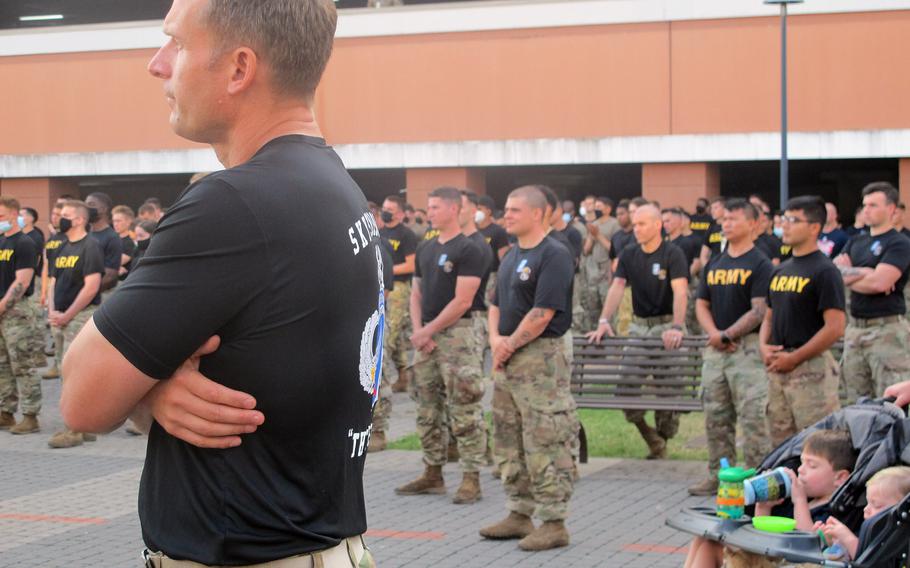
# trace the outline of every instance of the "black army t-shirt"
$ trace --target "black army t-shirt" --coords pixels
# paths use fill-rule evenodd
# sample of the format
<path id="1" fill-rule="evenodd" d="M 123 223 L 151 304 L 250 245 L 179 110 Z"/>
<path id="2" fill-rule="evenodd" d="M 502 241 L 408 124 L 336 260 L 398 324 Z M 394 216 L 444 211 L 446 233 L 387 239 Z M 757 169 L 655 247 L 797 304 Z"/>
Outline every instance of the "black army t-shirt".
<path id="1" fill-rule="evenodd" d="M 458 235 L 444 243 L 440 243 L 437 237 L 429 241 L 422 242 L 418 247 L 415 268 L 415 277 L 420 278 L 421 306 L 422 323 L 426 324 L 436 318 L 439 314 L 455 296 L 457 277 L 473 277 L 482 278 L 487 269 L 487 259 L 475 241 L 462 234 Z M 470 317 L 469 309 L 462 317 Z"/>
<path id="2" fill-rule="evenodd" d="M 876 318 L 894 315 L 902 315 L 907 311 L 903 291 L 908 279 L 908 267 L 910 267 L 910 239 L 892 229 L 882 234 L 874 236 L 867 233 L 860 234 L 850 240 L 843 252 L 848 255 L 853 267 L 868 267 L 873 269 L 881 263 L 889 264 L 902 272 L 890 293 L 866 294 L 851 292 L 850 312 L 854 318 Z"/>
<path id="3" fill-rule="evenodd" d="M 690 230 L 692 231 L 692 235 L 699 239 L 699 243 L 703 242 L 705 234 L 708 232 L 713 222 L 713 218 L 708 214 L 698 214 L 690 216 Z"/>
<path id="4" fill-rule="evenodd" d="M 104 271 L 103 258 L 101 248 L 97 241 L 86 236 L 75 242 L 67 241 L 58 249 L 50 269 L 50 275 L 55 278 L 54 289 L 54 310 L 61 312 L 66 311 L 73 303 L 84 285 L 84 280 L 87 275 L 98 273 L 103 275 Z M 98 305 L 101 299 L 100 290 L 92 300 L 91 304 Z"/>
<path id="5" fill-rule="evenodd" d="M 332 148 L 319 138 L 291 134 L 268 142 L 247 163 L 207 176 L 188 188 L 162 218 L 147 252 L 129 278 L 93 317 L 101 333 L 136 367 L 153 378 L 166 379 L 213 334 L 222 337 L 219 350 L 201 359 L 200 372 L 216 382 L 253 395 L 266 420 L 255 433 L 244 435 L 242 446 L 224 450 L 196 448 L 171 436 L 155 423 L 150 433 L 139 495 L 139 510 L 145 544 L 170 556 L 210 565 L 240 565 L 260 563 L 333 546 L 366 530 L 363 483 L 363 467 L 371 429 L 371 408 L 376 400 L 383 330 L 383 297 L 378 228 L 362 193 Z"/>
<path id="6" fill-rule="evenodd" d="M 491 272 L 497 272 L 500 264 L 499 250 L 509 245 L 509 237 L 505 230 L 500 226 L 495 223 L 490 223 L 487 227 L 479 229 L 488 244 L 491 248 L 493 253 L 493 262 Z"/>
<path id="7" fill-rule="evenodd" d="M 660 247 L 651 253 L 645 253 L 641 246 L 631 246 L 626 248 L 619 258 L 615 277 L 626 279 L 632 290 L 633 313 L 639 317 L 653 317 L 673 314 L 673 294 L 670 281 L 680 278 L 688 279 L 689 272 L 684 253 L 674 245 L 661 240 Z"/>
<path id="8" fill-rule="evenodd" d="M 45 255 L 48 263 L 49 273 L 50 275 L 53 270 L 55 258 L 60 249 L 67 240 L 65 234 L 58 232 L 47 240 L 44 247 Z"/>
<path id="9" fill-rule="evenodd" d="M 476 294 L 470 311 L 486 311 L 487 307 L 485 299 L 487 282 L 488 282 L 495 253 L 493 253 L 482 233 L 478 230 L 469 236 L 469 239 L 473 241 L 482 254 L 485 268 L 480 285 Z"/>
<path id="10" fill-rule="evenodd" d="M 712 222 L 705 234 L 704 237 L 703 245 L 708 247 L 711 251 L 710 256 L 712 258 L 720 254 L 725 249 L 726 243 L 721 224 L 716 222 Z"/>
<path id="11" fill-rule="evenodd" d="M 825 310 L 832 309 L 845 310 L 845 298 L 843 281 L 840 272 L 828 258 L 820 250 L 804 256 L 793 257 L 776 268 L 772 274 L 767 302 L 772 312 L 772 332 L 770 344 L 792 349 L 800 347 L 810 340 L 824 325 L 823 314 Z"/>
<path id="12" fill-rule="evenodd" d="M 682 250 L 686 258 L 687 266 L 691 266 L 694 259 L 698 258 L 699 256 L 703 239 L 694 234 L 686 236 L 682 235 L 673 240 L 668 241 Z"/>
<path id="13" fill-rule="evenodd" d="M 97 241 L 101 247 L 103 254 L 104 264 L 104 268 L 119 271 L 121 264 L 123 251 L 120 236 L 109 226 L 100 231 L 93 231 L 88 234 Z"/>
<path id="14" fill-rule="evenodd" d="M 523 249 L 516 245 L 502 258 L 496 289 L 492 303 L 499 308 L 500 314 L 498 330 L 500 335 L 507 336 L 513 334 L 527 313 L 533 308 L 554 309 L 554 316 L 540 336 L 544 338 L 562 337 L 569 329 L 572 321 L 572 298 L 574 278 L 572 254 L 566 247 L 550 237 L 546 237 L 535 248 Z"/>
<path id="15" fill-rule="evenodd" d="M 35 269 L 38 263 L 39 251 L 34 241 L 26 235 L 20 232 L 8 237 L 0 237 L 0 297 L 4 296 L 15 281 L 17 270 Z M 25 293 L 25 296 L 32 296 L 34 277 Z"/>
<path id="16" fill-rule="evenodd" d="M 382 239 L 388 247 L 392 255 L 394 265 L 402 264 L 406 261 L 406 257 L 416 252 L 418 241 L 415 233 L 400 223 L 394 227 L 381 229 L 380 234 Z M 410 281 L 413 275 L 411 274 L 399 274 L 394 277 L 395 281 L 405 282 Z"/>
<path id="17" fill-rule="evenodd" d="M 120 237 L 121 243 L 122 254 L 131 258 L 123 267 L 127 270 L 127 274 L 123 274 L 118 277 L 119 280 L 124 280 L 128 275 L 133 265 L 133 260 L 135 259 L 137 248 L 137 244 L 133 241 L 131 237 L 128 236 L 124 237 Z"/>
<path id="18" fill-rule="evenodd" d="M 381 255 L 384 290 L 391 292 L 394 288 L 394 284 L 393 261 L 391 253 L 387 245 L 380 240 L 380 246 L 378 247 Z"/>
<path id="19" fill-rule="evenodd" d="M 697 298 L 710 302 L 710 310 L 716 327 L 720 330 L 725 330 L 735 323 L 740 317 L 751 309 L 751 301 L 755 298 L 766 298 L 773 266 L 762 252 L 753 247 L 747 252 L 737 257 L 733 257 L 726 251 L 709 262 L 699 286 Z"/>
<path id="20" fill-rule="evenodd" d="M 619 258 L 623 250 L 630 245 L 636 245 L 636 241 L 633 230 L 627 231 L 619 230 L 611 238 L 611 246 L 609 254 L 609 258 L 612 259 Z"/>
<path id="21" fill-rule="evenodd" d="M 565 236 L 571 248 L 569 249 L 573 254 L 575 265 L 576 273 L 579 269 L 583 245 L 583 239 L 580 232 L 571 225 L 567 225 L 560 233 Z"/>
<path id="22" fill-rule="evenodd" d="M 767 233 L 763 233 L 758 236 L 754 242 L 755 247 L 767 257 L 772 263 L 776 258 L 779 262 L 782 257 L 781 247 L 783 246 L 781 241 L 775 236 Z"/>
<path id="23" fill-rule="evenodd" d="M 33 294 L 35 279 L 40 277 L 41 275 L 44 263 L 44 258 L 42 252 L 45 246 L 45 237 L 41 230 L 33 227 L 32 231 L 24 234 L 33 240 L 36 246 L 37 256 L 35 271 L 32 281 L 27 292 L 28 297 Z"/>

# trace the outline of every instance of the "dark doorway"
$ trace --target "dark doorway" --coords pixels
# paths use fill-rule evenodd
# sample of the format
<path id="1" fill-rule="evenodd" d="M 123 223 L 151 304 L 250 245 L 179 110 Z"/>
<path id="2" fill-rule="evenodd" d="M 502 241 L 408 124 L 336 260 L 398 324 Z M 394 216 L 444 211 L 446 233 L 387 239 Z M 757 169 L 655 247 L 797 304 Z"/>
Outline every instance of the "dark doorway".
<path id="1" fill-rule="evenodd" d="M 509 191 L 523 185 L 540 184 L 549 186 L 555 190 L 560 199 L 569 199 L 577 203 L 588 194 L 608 196 L 615 201 L 625 198 L 635 197 L 641 195 L 641 164 L 585 164 L 579 165 L 518 166 L 489 167 L 486 171 L 486 180 L 487 194 L 494 198 L 498 206 L 503 207 Z"/>

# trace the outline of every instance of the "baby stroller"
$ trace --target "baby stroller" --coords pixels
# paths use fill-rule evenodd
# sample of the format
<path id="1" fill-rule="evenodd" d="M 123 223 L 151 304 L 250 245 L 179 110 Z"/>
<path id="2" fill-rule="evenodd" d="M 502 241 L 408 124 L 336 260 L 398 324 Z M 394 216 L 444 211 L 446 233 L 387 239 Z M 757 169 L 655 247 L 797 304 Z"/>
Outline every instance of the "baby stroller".
<path id="1" fill-rule="evenodd" d="M 870 524 L 874 527 L 860 535 L 862 553 L 853 561 L 847 563 L 827 560 L 821 554 L 822 547 L 818 535 L 797 531 L 779 534 L 764 533 L 753 528 L 749 517 L 732 520 L 717 517 L 712 507 L 687 508 L 666 519 L 667 525 L 685 532 L 763 555 L 783 558 L 789 562 L 810 563 L 828 566 L 863 568 L 901 566 L 908 566 L 907 556 L 910 545 L 910 499 L 906 498 L 896 507 L 881 514 Z M 759 468 L 760 472 L 782 466 L 797 469 L 802 447 L 806 437 L 816 430 L 833 429 L 848 430 L 858 455 L 856 465 L 849 479 L 833 496 L 830 505 L 832 514 L 857 533 L 862 525 L 865 503 L 865 483 L 876 472 L 888 466 L 910 463 L 910 420 L 903 411 L 886 400 L 859 399 L 858 403 L 839 410 L 792 437 L 769 453 Z"/>

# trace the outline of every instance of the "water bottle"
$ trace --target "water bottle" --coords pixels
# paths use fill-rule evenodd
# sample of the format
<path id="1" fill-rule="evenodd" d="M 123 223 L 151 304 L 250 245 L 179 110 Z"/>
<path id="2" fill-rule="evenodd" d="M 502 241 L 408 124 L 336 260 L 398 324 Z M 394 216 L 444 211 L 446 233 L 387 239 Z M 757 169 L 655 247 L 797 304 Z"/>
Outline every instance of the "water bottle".
<path id="1" fill-rule="evenodd" d="M 763 502 L 774 501 L 786 498 L 790 496 L 791 488 L 791 479 L 781 466 L 772 470 L 768 471 L 744 481 L 744 489 L 745 505 L 751 505 L 757 502 Z"/>
<path id="2" fill-rule="evenodd" d="M 744 514 L 745 498 L 744 481 L 756 474 L 754 469 L 745 470 L 739 467 L 726 467 L 721 468 L 718 474 L 719 484 L 716 503 L 716 513 L 719 518 L 738 519 Z M 726 465 L 726 460 L 722 460 L 722 466 Z"/>

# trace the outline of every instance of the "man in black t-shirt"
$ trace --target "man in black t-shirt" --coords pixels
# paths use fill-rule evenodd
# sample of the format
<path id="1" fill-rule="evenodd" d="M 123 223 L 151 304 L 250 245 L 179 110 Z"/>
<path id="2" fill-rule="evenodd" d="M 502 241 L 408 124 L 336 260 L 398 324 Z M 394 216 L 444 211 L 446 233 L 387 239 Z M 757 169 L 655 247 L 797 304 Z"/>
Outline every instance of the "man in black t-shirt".
<path id="1" fill-rule="evenodd" d="M 711 495 L 717 491 L 720 459 L 726 457 L 733 463 L 736 459 L 736 431 L 738 422 L 743 432 L 745 467 L 757 467 L 769 450 L 766 417 L 767 395 L 767 376 L 759 351 L 758 330 L 767 309 L 766 298 L 772 267 L 770 261 L 754 247 L 752 240 L 758 213 L 752 204 L 742 199 L 727 200 L 722 226 L 727 243 L 725 251 L 710 261 L 701 280 L 696 301 L 698 319 L 709 340 L 703 354 L 702 383 L 705 426 L 709 451 L 708 476 L 700 483 L 688 488 L 691 495 Z"/>
<path id="2" fill-rule="evenodd" d="M 617 218 L 620 228 L 612 237 L 609 253 L 611 260 L 611 272 L 615 274 L 620 256 L 627 246 L 637 246 L 632 223 L 632 215 L 637 205 L 631 201 L 623 200 L 617 206 Z M 631 285 L 624 290 L 624 294 L 620 304 L 615 327 L 616 332 L 622 335 L 627 335 L 632 316 L 632 296 Z M 606 297 L 606 292 L 600 302 L 601 308 L 596 317 L 603 311 L 603 303 Z"/>
<path id="3" fill-rule="evenodd" d="M 710 208 L 710 214 L 713 220 L 704 236 L 704 239 L 699 257 L 699 272 L 703 269 L 711 258 L 720 254 L 724 249 L 726 245 L 721 225 L 724 216 L 725 208 L 725 197 L 716 197 L 711 199 Z"/>
<path id="4" fill-rule="evenodd" d="M 491 197 L 485 195 L 479 196 L 478 209 L 478 214 L 475 218 L 478 229 L 484 236 L 486 241 L 493 251 L 493 261 L 485 292 L 485 299 L 489 304 L 495 289 L 500 261 L 509 249 L 510 245 L 505 229 L 493 222 L 493 211 L 495 207 L 495 203 Z"/>
<path id="5" fill-rule="evenodd" d="M 323 0 L 300 10 L 297 3 L 246 2 L 242 11 L 218 9 L 203 2 L 175 2 L 163 25 L 169 40 L 148 64 L 151 74 L 164 80 L 173 129 L 184 138 L 212 144 L 225 168 L 190 185 L 164 215 L 140 264 L 86 325 L 65 358 L 61 410 L 65 421 L 77 430 L 109 431 L 131 415 L 151 425 L 139 497 L 139 515 L 149 564 L 168 566 L 173 560 L 218 566 L 269 563 L 351 567 L 374 565 L 361 540 L 366 524 L 363 470 L 381 369 L 384 301 L 379 232 L 362 193 L 319 130 L 313 109 L 315 91 L 331 50 L 337 16 L 333 3 Z"/>
<path id="6" fill-rule="evenodd" d="M 3 362 L 0 366 L 0 430 L 9 429 L 12 434 L 27 434 L 39 431 L 40 427 L 37 419 L 42 403 L 40 380 L 33 369 L 45 363 L 43 352 L 43 329 L 39 328 L 39 316 L 36 304 L 28 300 L 39 255 L 35 242 L 21 231 L 17 222 L 20 206 L 16 198 L 0 197 L 0 301 L 0 348 Z M 17 425 L 14 418 L 17 410 L 21 410 L 23 417 Z"/>
<path id="7" fill-rule="evenodd" d="M 711 225 L 713 220 L 711 215 L 709 214 L 710 202 L 707 198 L 702 197 L 697 200 L 696 205 L 695 214 L 690 217 L 690 228 L 692 235 L 696 237 L 700 243 L 703 242 L 705 236 Z"/>
<path id="8" fill-rule="evenodd" d="M 393 392 L 405 392 L 412 372 L 409 368 L 408 353 L 410 346 L 408 339 L 411 332 L 409 305 L 411 290 L 411 281 L 414 271 L 415 256 L 418 240 L 415 234 L 404 225 L 405 213 L 405 202 L 400 196 L 392 195 L 385 199 L 382 206 L 380 235 L 383 242 L 391 252 L 394 264 L 394 288 L 389 296 L 388 307 L 389 329 L 384 354 L 397 369 L 397 380 L 392 386 Z"/>
<path id="9" fill-rule="evenodd" d="M 121 266 L 119 272 L 118 280 L 123 281 L 128 276 L 129 272 L 132 268 L 132 263 L 137 251 L 137 244 L 133 237 L 132 230 L 135 219 L 135 215 L 132 209 L 124 205 L 120 205 L 112 208 L 112 224 L 113 228 L 120 238 L 121 244 Z"/>
<path id="10" fill-rule="evenodd" d="M 90 221 L 90 236 L 98 242 L 103 252 L 104 268 L 101 289 L 102 293 L 111 291 L 117 286 L 120 271 L 123 251 L 120 237 L 111 226 L 112 199 L 106 194 L 101 192 L 96 192 L 89 195 L 86 199 L 86 204 L 94 213 L 94 219 Z M 110 294 L 104 294 L 104 299 Z"/>
<path id="11" fill-rule="evenodd" d="M 674 350 L 679 348 L 683 339 L 688 290 L 689 269 L 683 251 L 672 244 L 665 242 L 661 235 L 661 213 L 655 206 L 648 204 L 637 208 L 633 218 L 635 237 L 638 244 L 622 251 L 600 318 L 598 328 L 587 335 L 591 342 L 600 341 L 604 335 L 615 336 L 611 322 L 620 305 L 627 282 L 631 288 L 633 316 L 629 331 L 629 336 L 662 337 L 665 349 Z M 655 411 L 656 430 L 645 422 L 645 412 L 640 410 L 624 410 L 625 419 L 635 425 L 651 450 L 647 459 L 661 459 L 666 457 L 666 443 L 678 432 L 679 420 L 678 413 L 670 411 Z"/>
<path id="12" fill-rule="evenodd" d="M 843 369 L 847 387 L 848 399 L 852 401 L 861 396 L 880 397 L 888 386 L 906 379 L 910 371 L 910 355 L 907 350 L 910 343 L 910 325 L 904 317 L 906 310 L 904 291 L 910 271 L 910 240 L 893 229 L 892 221 L 898 200 L 898 191 L 888 182 L 876 182 L 866 186 L 863 191 L 864 216 L 870 231 L 855 236 L 847 245 L 836 261 L 844 276 L 844 282 L 850 289 L 850 307 L 851 317 L 844 340 Z"/>
<path id="13" fill-rule="evenodd" d="M 480 529 L 481 537 L 493 539 L 521 539 L 517 545 L 524 550 L 542 550 L 569 545 L 569 535 L 564 525 L 573 488 L 573 449 L 579 428 L 575 403 L 570 391 L 570 359 L 564 338 L 572 323 L 571 305 L 573 277 L 571 252 L 548 236 L 547 199 L 538 187 L 524 186 L 511 192 L 506 203 L 506 230 L 517 238 L 516 245 L 503 258 L 495 296 L 489 311 L 489 329 L 494 371 L 493 413 L 496 462 L 500 465 L 509 515 L 500 522 Z M 544 522 L 536 529 L 531 519 L 535 515 Z"/>
<path id="14" fill-rule="evenodd" d="M 59 221 L 61 217 L 63 202 L 56 202 L 53 208 L 51 216 L 51 227 L 55 229 L 45 243 L 43 254 L 44 259 L 41 275 L 41 287 L 39 303 L 42 308 L 46 308 L 48 304 L 48 294 L 49 280 L 53 272 L 50 268 L 54 262 L 56 254 L 66 241 L 66 235 L 59 230 Z M 53 355 L 54 361 L 50 368 L 41 373 L 42 379 L 56 379 L 60 377 L 59 370 L 61 366 L 64 340 L 62 330 L 51 326 L 50 330 L 52 350 L 47 351 L 47 355 Z"/>
<path id="15" fill-rule="evenodd" d="M 37 263 L 32 282 L 30 284 L 28 292 L 28 296 L 33 300 L 38 299 L 33 295 L 34 290 L 35 280 L 41 275 L 43 268 L 43 254 L 41 254 L 45 245 L 45 237 L 41 230 L 35 226 L 38 219 L 38 213 L 34 208 L 28 207 L 24 207 L 20 209 L 19 215 L 24 222 L 21 228 L 24 235 L 32 239 L 36 246 L 37 253 Z"/>
<path id="16" fill-rule="evenodd" d="M 480 196 L 468 190 L 462 190 L 462 206 L 459 216 L 459 225 L 462 233 L 478 245 L 483 256 L 483 260 L 486 270 L 481 279 L 481 284 L 470 309 L 474 325 L 476 335 L 480 343 L 480 354 L 481 368 L 483 361 L 483 354 L 488 343 L 487 330 L 487 305 L 486 292 L 495 256 L 492 249 L 482 233 L 477 227 L 476 220 L 479 209 Z"/>
<path id="17" fill-rule="evenodd" d="M 768 308 L 760 330 L 760 347 L 763 361 L 768 372 L 768 428 L 771 441 L 775 446 L 839 408 L 839 368 L 829 349 L 843 334 L 845 323 L 843 284 L 836 267 L 818 248 L 818 237 L 827 217 L 824 202 L 816 196 L 804 196 L 791 199 L 783 216 L 784 243 L 793 248 L 793 258 L 784 262 L 773 271 L 769 287 Z"/>
<path id="18" fill-rule="evenodd" d="M 378 399 L 374 408 L 372 423 L 372 429 L 367 450 L 368 454 L 385 450 L 387 446 L 387 435 L 389 427 L 389 421 L 393 409 L 390 377 L 394 376 L 395 368 L 390 359 L 382 357 L 382 374 Z M 386 300 L 385 309 L 385 322 L 384 338 L 388 333 L 388 298 L 394 288 L 393 260 L 390 249 L 384 241 L 380 240 L 379 250 L 381 257 L 383 274 L 384 296 Z M 380 206 L 370 201 L 368 205 L 377 227 L 381 226 Z"/>
<path id="19" fill-rule="evenodd" d="M 781 261 L 782 255 L 781 251 L 783 244 L 776 236 L 769 232 L 771 227 L 771 222 L 768 209 L 758 208 L 759 219 L 754 236 L 754 244 L 757 250 L 763 253 L 771 262 L 773 266 L 779 265 Z"/>
<path id="20" fill-rule="evenodd" d="M 416 352 L 414 366 L 414 388 L 417 404 L 417 430 L 421 440 L 425 470 L 420 477 L 396 489 L 399 495 L 434 494 L 446 493 L 441 470 L 447 459 L 447 410 L 457 444 L 464 479 L 453 500 L 457 504 L 473 503 L 480 499 L 479 468 L 485 463 L 486 439 L 481 400 L 483 394 L 482 351 L 475 333 L 471 310 L 490 261 L 475 240 L 464 235 L 459 224 L 462 196 L 458 189 L 442 187 L 430 192 L 427 207 L 428 218 L 440 234 L 432 240 L 422 242 L 418 248 L 411 296 L 412 342 Z"/>
<path id="21" fill-rule="evenodd" d="M 54 256 L 50 274 L 48 297 L 48 320 L 51 326 L 62 334 L 62 341 L 58 351 L 61 359 L 70 348 L 77 334 L 92 316 L 101 300 L 100 287 L 104 270 L 102 250 L 97 241 L 89 237 L 87 231 L 89 224 L 90 211 L 86 204 L 80 201 L 66 201 L 62 210 L 60 224 L 60 232 L 66 235 L 66 240 Z M 95 436 L 72 429 L 66 429 L 53 434 L 48 443 L 51 448 L 67 448 L 80 445 L 85 441 L 93 441 Z"/>
<path id="22" fill-rule="evenodd" d="M 699 335 L 702 331 L 695 315 L 695 295 L 697 291 L 699 282 L 699 274 L 696 262 L 701 249 L 703 237 L 698 237 L 694 232 L 687 236 L 683 234 L 685 215 L 683 211 L 677 208 L 666 208 L 661 211 L 663 225 L 667 242 L 675 245 L 683 251 L 689 272 L 689 281 L 686 317 L 686 328 L 691 335 Z"/>

